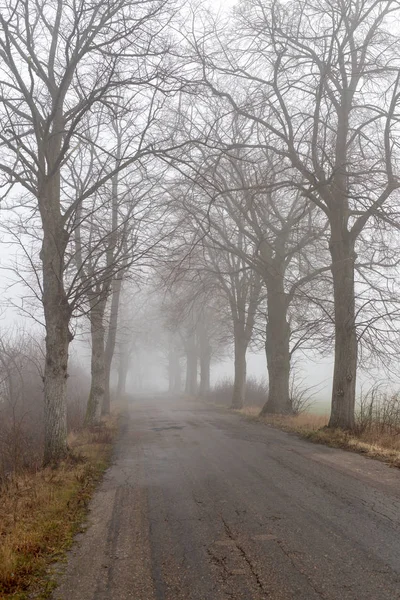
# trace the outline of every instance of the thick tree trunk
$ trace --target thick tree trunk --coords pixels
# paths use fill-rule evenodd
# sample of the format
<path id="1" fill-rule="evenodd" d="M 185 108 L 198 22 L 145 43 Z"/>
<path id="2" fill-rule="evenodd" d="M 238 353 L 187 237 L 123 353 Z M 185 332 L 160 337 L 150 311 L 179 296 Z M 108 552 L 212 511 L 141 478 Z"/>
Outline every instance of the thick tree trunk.
<path id="1" fill-rule="evenodd" d="M 290 328 L 287 318 L 287 299 L 284 291 L 283 278 L 274 277 L 273 281 L 270 280 L 267 289 L 267 302 L 268 320 L 266 330 L 266 351 L 269 385 L 268 397 L 267 401 L 262 409 L 261 414 L 283 414 L 291 412 L 290 390 Z"/>
<path id="2" fill-rule="evenodd" d="M 196 344 L 195 335 L 191 334 L 186 347 L 186 377 L 185 390 L 186 394 L 194 396 L 197 394 L 197 374 L 198 360 Z"/>
<path id="3" fill-rule="evenodd" d="M 91 335 L 92 348 L 91 357 L 91 385 L 85 419 L 85 424 L 88 426 L 94 425 L 100 421 L 102 405 L 104 397 L 105 385 L 105 338 L 104 315 L 106 301 L 95 299 L 90 311 Z"/>
<path id="4" fill-rule="evenodd" d="M 43 229 L 43 239 L 40 257 L 42 262 L 43 274 L 43 295 L 42 299 L 44 310 L 46 333 L 46 351 L 44 375 L 44 431 L 45 435 L 44 452 L 44 464 L 54 464 L 66 457 L 68 453 L 67 438 L 67 400 L 68 354 L 69 344 L 72 338 L 69 328 L 71 312 L 64 286 L 64 257 L 68 236 L 64 229 L 62 217 L 60 213 L 60 184 L 59 173 L 50 179 L 44 178 L 39 184 L 39 205 Z"/>
<path id="5" fill-rule="evenodd" d="M 45 308 L 46 330 L 46 356 L 44 374 L 44 430 L 45 434 L 44 465 L 54 464 L 66 457 L 68 453 L 67 438 L 67 388 L 68 350 L 71 337 L 69 330 L 69 309 L 65 306 L 60 311 L 57 307 L 62 306 L 61 297 L 55 292 L 50 299 L 48 294 L 44 302 Z"/>
<path id="6" fill-rule="evenodd" d="M 107 339 L 105 351 L 105 381 L 104 394 L 102 406 L 102 414 L 105 415 L 109 414 L 111 406 L 110 385 L 111 370 L 115 349 L 118 324 L 118 316 L 121 292 L 122 284 L 122 278 L 118 278 L 113 281 L 112 288 L 112 294 L 110 314 L 110 319 Z"/>
<path id="7" fill-rule="evenodd" d="M 243 406 L 245 401 L 246 385 L 246 371 L 247 369 L 246 362 L 247 342 L 239 338 L 235 339 L 234 356 L 234 383 L 232 401 L 231 407 L 234 409 L 241 409 Z"/>
<path id="8" fill-rule="evenodd" d="M 355 324 L 355 307 L 354 266 L 355 260 L 354 245 L 351 241 L 347 232 L 341 233 L 339 226 L 336 230 L 333 226 L 330 247 L 332 259 L 332 268 L 334 295 L 335 333 L 335 351 L 331 415 L 328 427 L 334 428 L 353 429 L 355 423 L 354 419 L 356 387 L 357 355 L 357 340 Z"/>

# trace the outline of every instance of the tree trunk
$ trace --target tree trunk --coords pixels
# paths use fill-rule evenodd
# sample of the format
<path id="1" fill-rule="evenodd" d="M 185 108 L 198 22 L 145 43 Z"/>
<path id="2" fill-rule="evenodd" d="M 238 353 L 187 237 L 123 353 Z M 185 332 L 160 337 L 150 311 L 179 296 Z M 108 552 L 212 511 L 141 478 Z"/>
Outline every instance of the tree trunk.
<path id="1" fill-rule="evenodd" d="M 240 338 L 235 339 L 234 356 L 234 383 L 232 401 L 231 407 L 234 409 L 241 409 L 243 406 L 245 401 L 246 385 L 246 369 L 247 371 L 246 361 L 247 343 Z"/>
<path id="2" fill-rule="evenodd" d="M 186 394 L 194 396 L 197 394 L 197 371 L 198 361 L 196 344 L 195 335 L 191 334 L 186 347 L 186 379 L 185 390 Z"/>
<path id="3" fill-rule="evenodd" d="M 355 324 L 355 300 L 354 277 L 354 265 L 355 261 L 354 244 L 350 239 L 348 232 L 340 232 L 340 227 L 333 226 L 330 247 L 332 259 L 332 267 L 334 298 L 335 330 L 335 352 L 331 412 L 329 427 L 334 428 L 353 429 L 355 422 L 354 418 L 355 406 L 357 357 L 357 340 Z"/>
<path id="4" fill-rule="evenodd" d="M 211 348 L 208 347 L 200 356 L 200 380 L 199 393 L 201 397 L 206 397 L 210 390 L 211 363 Z"/>
<path id="5" fill-rule="evenodd" d="M 206 315 L 203 313 L 203 319 L 198 324 L 198 331 L 197 333 L 198 337 L 200 361 L 200 378 L 199 393 L 200 397 L 206 397 L 208 394 L 210 389 L 211 361 L 212 350 L 207 329 L 207 324 Z"/>
<path id="6" fill-rule="evenodd" d="M 94 303 L 90 310 L 91 336 L 92 347 L 91 358 L 91 385 L 85 419 L 85 424 L 88 426 L 94 425 L 100 421 L 102 405 L 104 397 L 105 385 L 105 337 L 104 316 L 106 301 L 95 298 Z"/>
<path id="7" fill-rule="evenodd" d="M 130 355 L 128 351 L 121 353 L 118 369 L 117 397 L 119 401 L 126 392 L 126 384 L 127 376 L 129 371 Z"/>
<path id="8" fill-rule="evenodd" d="M 107 339 L 105 351 L 105 381 L 104 394 L 102 406 L 102 414 L 106 415 L 110 413 L 110 382 L 111 370 L 115 349 L 118 324 L 118 315 L 121 292 L 122 284 L 122 278 L 118 278 L 113 281 L 112 288 L 112 294 L 110 314 L 110 319 Z"/>
<path id="9" fill-rule="evenodd" d="M 67 439 L 67 402 L 68 352 L 71 335 L 69 329 L 69 310 L 66 306 L 62 307 L 61 297 L 55 291 L 52 295 L 46 293 L 46 300 L 43 300 L 45 308 L 46 332 L 46 356 L 44 374 L 44 433 L 45 437 L 44 458 L 44 465 L 55 464 L 67 456 L 68 452 Z M 48 287 L 44 283 L 44 288 Z M 44 282 L 46 278 L 44 274 Z"/>
<path id="10" fill-rule="evenodd" d="M 181 369 L 179 355 L 175 347 L 170 349 L 168 360 L 169 390 L 170 393 L 180 393 L 181 389 Z"/>
<path id="11" fill-rule="evenodd" d="M 113 279 L 111 286 L 112 294 L 109 325 L 105 351 L 105 370 L 104 393 L 101 410 L 102 414 L 106 415 L 110 413 L 110 381 L 112 362 L 115 350 L 116 339 L 118 323 L 118 316 L 122 283 L 126 268 L 122 268 Z M 119 220 L 119 198 L 118 194 L 119 174 L 115 173 L 111 181 L 112 206 L 111 229 L 111 234 L 109 240 L 109 245 L 107 251 L 107 264 L 108 268 L 113 268 L 118 240 L 120 233 L 118 228 Z M 121 156 L 121 132 L 118 128 L 116 123 L 114 123 L 114 128 L 117 138 L 116 167 L 119 165 Z"/>
<path id="12" fill-rule="evenodd" d="M 177 357 L 176 368 L 175 380 L 174 389 L 174 393 L 180 394 L 182 389 L 182 380 L 181 365 L 179 356 Z"/>
<path id="13" fill-rule="evenodd" d="M 64 286 L 64 257 L 68 236 L 63 226 L 63 222 L 60 210 L 60 179 L 58 173 L 50 179 L 44 177 L 39 183 L 39 205 L 43 229 L 43 241 L 40 255 L 42 263 L 43 275 L 43 295 L 42 299 L 44 310 L 46 333 L 46 351 L 44 375 L 44 432 L 45 436 L 44 449 L 44 465 L 54 464 L 66 457 L 68 453 L 67 438 L 67 400 L 68 354 L 69 344 L 72 338 L 69 328 L 71 312 Z"/>
<path id="14" fill-rule="evenodd" d="M 267 287 L 267 306 L 268 318 L 266 330 L 266 351 L 269 385 L 268 397 L 267 401 L 262 409 L 261 414 L 283 414 L 291 412 L 290 389 L 289 378 L 290 380 L 290 328 L 287 318 L 287 299 L 284 290 L 283 278 L 276 277 L 270 278 Z"/>
<path id="15" fill-rule="evenodd" d="M 244 289 L 238 289 L 231 300 L 231 311 L 234 328 L 234 383 L 231 408 L 236 409 L 240 409 L 244 407 L 246 392 L 246 385 L 247 371 L 246 356 L 248 345 L 251 339 L 254 327 L 256 310 L 258 305 L 261 288 L 261 278 L 257 273 L 253 273 L 251 283 L 247 288 L 248 292 L 245 296 L 241 295 Z M 246 295 L 248 300 L 247 312 L 246 309 Z"/>

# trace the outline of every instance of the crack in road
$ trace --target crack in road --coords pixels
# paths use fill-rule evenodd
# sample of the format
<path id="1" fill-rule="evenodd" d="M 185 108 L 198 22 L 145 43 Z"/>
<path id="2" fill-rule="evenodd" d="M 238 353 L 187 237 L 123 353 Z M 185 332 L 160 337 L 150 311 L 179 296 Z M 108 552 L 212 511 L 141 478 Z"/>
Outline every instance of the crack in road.
<path id="1" fill-rule="evenodd" d="M 269 591 L 265 589 L 263 584 L 256 569 L 251 560 L 248 556 L 244 548 L 239 543 L 236 537 L 229 526 L 227 522 L 221 514 L 220 516 L 222 521 L 224 525 L 225 531 L 229 539 L 233 541 L 237 549 L 246 563 L 259 588 L 266 598 L 271 598 Z"/>

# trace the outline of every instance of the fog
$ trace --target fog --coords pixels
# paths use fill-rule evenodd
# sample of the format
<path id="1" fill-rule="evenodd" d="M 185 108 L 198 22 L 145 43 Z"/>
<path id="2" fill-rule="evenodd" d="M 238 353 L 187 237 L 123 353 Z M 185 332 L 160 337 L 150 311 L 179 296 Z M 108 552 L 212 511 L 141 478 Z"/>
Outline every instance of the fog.
<path id="1" fill-rule="evenodd" d="M 387 0 L 0 0 L 0 597 L 73 600 L 398 600 L 400 569 L 400 472 L 400 443 L 400 2 Z M 80 543 L 65 557 L 78 531 Z"/>
<path id="2" fill-rule="evenodd" d="M 72 388 L 77 421 L 88 427 L 100 422 L 124 398 L 155 392 L 218 403 L 239 411 L 253 403 L 262 415 L 296 415 L 306 410 L 327 413 L 330 428 L 353 431 L 365 403 L 398 398 L 400 321 L 399 230 L 400 157 L 397 140 L 400 134 L 398 37 L 394 33 L 399 11 L 389 1 L 352 3 L 332 11 L 328 2 L 266 2 L 253 0 L 176 4 L 167 0 L 138 3 L 120 0 L 114 13 L 106 1 L 89 5 L 84 19 L 76 5 L 60 0 L 59 7 L 4 0 L 1 13 L 6 15 L 0 35 L 0 51 L 4 63 L 0 84 L 1 136 L 0 307 L 5 403 L 10 420 L 15 402 L 25 411 L 24 386 L 30 386 L 31 366 L 35 365 L 36 412 L 42 416 L 45 464 L 68 454 Z M 17 371 L 21 389 L 12 399 Z"/>

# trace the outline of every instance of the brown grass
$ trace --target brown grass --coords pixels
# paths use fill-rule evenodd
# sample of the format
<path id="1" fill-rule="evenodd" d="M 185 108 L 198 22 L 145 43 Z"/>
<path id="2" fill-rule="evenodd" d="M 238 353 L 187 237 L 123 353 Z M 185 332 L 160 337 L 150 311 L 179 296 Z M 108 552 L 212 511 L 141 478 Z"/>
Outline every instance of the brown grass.
<path id="1" fill-rule="evenodd" d="M 0 491 L 0 599 L 24 600 L 32 597 L 32 590 L 36 591 L 35 598 L 47 598 L 54 584 L 45 574 L 49 564 L 60 557 L 70 545 L 75 534 L 86 513 L 87 505 L 97 481 L 109 462 L 113 439 L 117 426 L 115 417 L 109 417 L 100 427 L 69 436 L 69 444 L 72 451 L 71 458 L 56 468 L 47 468 L 34 473 L 27 473 L 16 475 L 6 483 Z"/>
<path id="2" fill-rule="evenodd" d="M 304 432 L 315 431 L 327 425 L 328 421 L 328 416 L 304 412 L 297 415 L 268 415 L 259 417 L 260 411 L 260 407 L 245 407 L 238 412 L 249 418 L 264 422 L 278 428 L 290 431 Z"/>
<path id="3" fill-rule="evenodd" d="M 396 467 L 400 468 L 400 441 L 398 437 L 392 434 L 391 435 L 372 430 L 367 432 L 357 433 L 351 433 L 341 430 L 335 430 L 323 429 L 312 432 L 308 432 L 305 436 L 313 442 L 326 444 L 332 447 L 342 448 L 365 455 L 371 458 L 377 459 Z"/>
<path id="4" fill-rule="evenodd" d="M 381 424 L 373 424 L 365 431 L 348 432 L 341 430 L 332 430 L 326 428 L 329 419 L 328 415 L 319 415 L 305 412 L 295 416 L 275 415 L 270 415 L 259 417 L 259 407 L 246 407 L 238 412 L 249 418 L 259 421 L 288 432 L 294 432 L 316 443 L 321 443 L 333 447 L 345 449 L 366 455 L 400 468 L 400 434 L 383 430 Z"/>

